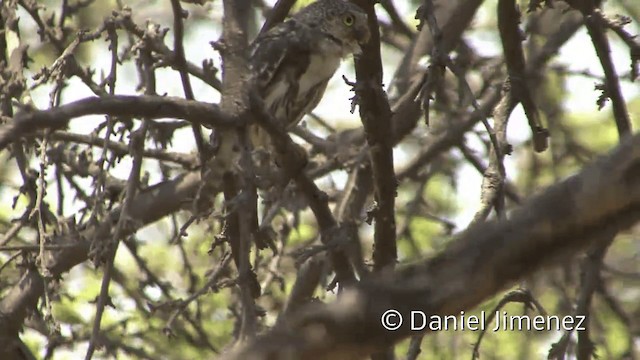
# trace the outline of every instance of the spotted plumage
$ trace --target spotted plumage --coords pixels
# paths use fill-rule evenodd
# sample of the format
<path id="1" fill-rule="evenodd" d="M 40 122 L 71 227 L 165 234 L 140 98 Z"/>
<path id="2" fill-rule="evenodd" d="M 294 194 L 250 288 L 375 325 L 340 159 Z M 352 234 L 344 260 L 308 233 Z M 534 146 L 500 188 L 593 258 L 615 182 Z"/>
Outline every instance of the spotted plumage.
<path id="1" fill-rule="evenodd" d="M 251 48 L 250 67 L 254 84 L 263 98 L 267 109 L 283 127 L 289 130 L 299 122 L 304 115 L 312 111 L 319 103 L 331 78 L 338 68 L 342 59 L 349 55 L 360 53 L 360 45 L 368 40 L 370 36 L 367 23 L 367 16 L 358 6 L 342 0 L 317 0 L 288 19 L 257 38 Z M 265 146 L 265 135 L 256 129 L 258 139 L 254 139 L 255 147 Z"/>

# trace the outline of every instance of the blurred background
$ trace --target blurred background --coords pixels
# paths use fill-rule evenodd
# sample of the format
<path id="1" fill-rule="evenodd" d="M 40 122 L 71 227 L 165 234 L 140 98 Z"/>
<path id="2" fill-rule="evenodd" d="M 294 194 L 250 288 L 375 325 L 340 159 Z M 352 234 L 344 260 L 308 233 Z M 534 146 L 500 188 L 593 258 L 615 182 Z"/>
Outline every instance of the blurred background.
<path id="1" fill-rule="evenodd" d="M 177 303 L 201 290 L 224 255 L 224 245 L 212 249 L 213 235 L 220 231 L 221 197 L 212 216 L 190 225 L 187 237 L 177 235 L 192 213 L 183 210 L 141 229 L 121 244 L 116 257 L 108 305 L 102 320 L 105 349 L 93 357 L 108 359 L 194 359 L 213 358 L 231 342 L 237 329 L 239 304 L 234 286 L 235 270 L 224 269 L 219 280 L 176 315 Z M 513 152 L 504 158 L 505 173 L 504 193 L 506 214 L 532 194 L 572 174 L 619 143 L 610 101 L 599 101 L 604 75 L 587 30 L 580 25 L 581 14 L 559 1 L 553 7 L 527 12 L 528 2 L 520 1 L 525 55 L 530 62 L 548 46 L 556 46 L 557 53 L 529 72 L 527 82 L 538 108 L 541 121 L 550 134 L 548 150 L 535 153 L 531 140 L 531 129 L 520 105 L 510 116 L 506 138 Z M 423 115 L 393 149 L 399 184 L 396 205 L 399 263 L 406 263 L 432 255 L 445 247 L 452 235 L 467 228 L 480 209 L 483 175 L 489 165 L 491 144 L 484 125 L 478 121 L 457 142 L 432 155 L 423 154 L 438 137 L 459 125 L 474 106 L 453 73 L 446 71 L 429 110 L 429 126 Z M 115 1 L 18 1 L 19 43 L 28 45 L 27 89 L 22 92 L 20 102 L 42 109 L 98 94 L 88 83 L 103 89 L 112 64 L 110 44 L 103 33 L 94 40 L 80 43 L 72 53 L 81 71 L 67 69 L 57 76 L 43 77 L 43 68 L 51 69 L 80 30 L 96 31 L 113 12 L 130 12 L 133 23 L 143 30 L 157 26 L 167 47 L 173 49 L 173 15 L 169 1 Z M 639 359 L 640 342 L 640 246 L 635 229 L 617 236 L 604 261 L 600 282 L 592 303 L 592 338 L 600 359 Z M 104 153 L 98 140 L 105 137 L 105 116 L 88 116 L 76 119 L 48 146 L 70 148 L 77 158 L 51 161 L 47 172 L 45 202 L 60 224 L 70 219 L 79 226 L 90 220 L 98 174 L 108 174 L 108 183 L 126 182 L 132 163 L 130 155 L 114 155 L 104 173 L 89 170 Z M 350 129 L 362 128 L 358 112 L 350 112 L 352 91 L 340 76 L 356 80 L 352 59 L 344 60 L 320 104 L 294 133 L 294 140 L 309 150 L 316 181 L 335 205 L 348 185 L 362 149 L 349 138 Z M 88 260 L 62 276 L 51 288 L 50 313 L 43 302 L 25 326 L 21 338 L 39 359 L 78 359 L 85 354 L 95 314 L 95 300 L 99 293 L 103 271 Z M 278 251 L 264 250 L 251 255 L 264 294 L 257 299 L 261 326 L 273 326 L 295 280 L 298 252 L 319 240 L 313 214 L 301 204 L 292 203 L 275 210 L 270 224 Z M 375 7 L 381 24 L 384 83 L 392 106 L 405 92 L 410 83 L 431 65 L 431 52 L 415 50 L 418 36 L 416 14 L 421 1 L 384 0 Z M 22 272 L 20 257 L 37 256 L 37 230 L 27 222 L 14 236 L 7 236 L 32 204 L 27 194 L 25 177 L 8 152 L 1 152 L 0 165 L 0 298 L 5 297 Z M 497 0 L 478 1 L 479 7 L 448 55 L 462 70 L 475 99 L 479 99 L 491 89 L 502 86 L 505 71 L 496 13 Z M 201 69 L 220 69 L 221 57 L 209 44 L 221 38 L 222 1 L 182 2 L 186 11 L 184 44 L 187 61 Z M 581 256 L 522 281 L 549 314 L 571 314 L 580 288 Z M 563 332 L 488 332 L 479 351 L 482 359 L 545 359 Z M 430 333 L 423 341 L 419 359 L 447 359 L 470 358 L 479 334 L 468 330 Z M 142 90 L 136 54 L 140 39 L 136 33 L 118 27 L 118 56 L 116 94 L 140 94 Z M 147 147 L 195 159 L 194 137 L 186 121 L 158 120 L 157 134 L 147 140 Z M 612 57 L 634 128 L 639 125 L 640 87 L 632 81 L 630 48 L 609 30 Z M 179 74 L 159 50 L 155 65 L 158 95 L 184 96 Z M 181 174 L 187 164 L 148 157 L 143 166 L 145 184 L 151 185 Z M 640 33 L 640 2 L 632 0 L 609 0 L 602 5 L 605 16 L 625 15 L 631 22 L 623 28 L 632 35 Z M 366 266 L 371 255 L 373 227 L 365 222 L 370 197 L 355 218 Z M 191 78 L 196 100 L 217 103 L 221 92 L 192 72 Z M 452 16 L 466 1 L 434 1 L 440 25 L 456 23 Z M 250 39 L 256 35 L 274 1 L 256 0 Z M 127 145 L 129 132 L 139 120 L 118 123 L 110 139 Z M 332 280 L 327 272 L 314 294 L 319 301 L 330 301 L 336 294 L 323 290 Z M 25 167 L 37 173 L 41 162 L 37 152 L 27 151 Z M 536 314 L 521 304 L 508 304 L 503 310 L 516 314 Z M 500 294 L 468 315 L 491 310 L 501 298 Z M 409 339 L 395 348 L 399 359 L 404 357 L 409 349 Z M 335 162 L 321 145 L 333 138 Z M 260 205 L 262 219 L 272 204 L 266 201 Z M 566 358 L 573 358 L 574 340 L 570 340 Z M 311 1 L 298 0 L 294 9 L 298 9 Z M 107 210 L 118 202 L 104 200 Z M 220 74 L 213 72 L 208 79 L 220 79 Z"/>

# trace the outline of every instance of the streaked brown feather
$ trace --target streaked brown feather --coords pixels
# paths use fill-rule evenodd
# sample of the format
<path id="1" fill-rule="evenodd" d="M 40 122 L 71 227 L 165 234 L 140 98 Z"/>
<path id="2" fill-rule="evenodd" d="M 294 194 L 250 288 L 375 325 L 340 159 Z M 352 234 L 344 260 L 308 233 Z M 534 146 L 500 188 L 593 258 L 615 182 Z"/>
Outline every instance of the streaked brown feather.
<path id="1" fill-rule="evenodd" d="M 264 100 L 268 110 L 285 129 L 289 130 L 317 106 L 322 98 L 330 79 L 337 69 L 342 58 L 346 55 L 354 52 L 363 32 L 369 34 L 366 25 L 366 15 L 354 5 L 342 0 L 319 0 L 302 10 L 287 21 L 276 26 L 255 40 L 250 53 L 250 68 L 254 85 Z M 358 27 L 349 28 L 342 23 L 342 15 L 357 14 Z M 258 135 L 254 142 L 254 147 L 267 147 L 268 141 L 264 135 Z M 255 129 L 253 134 L 260 134 L 261 130 Z"/>

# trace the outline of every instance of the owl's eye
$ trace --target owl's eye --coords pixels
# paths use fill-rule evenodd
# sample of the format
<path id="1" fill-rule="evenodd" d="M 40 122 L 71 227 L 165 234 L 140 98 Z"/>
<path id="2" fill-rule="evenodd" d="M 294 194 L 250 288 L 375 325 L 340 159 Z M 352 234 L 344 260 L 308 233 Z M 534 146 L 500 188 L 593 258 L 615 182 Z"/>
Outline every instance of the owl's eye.
<path id="1" fill-rule="evenodd" d="M 348 26 L 352 26 L 353 25 L 355 20 L 353 16 L 354 15 L 348 14 L 343 19 L 344 24 Z"/>

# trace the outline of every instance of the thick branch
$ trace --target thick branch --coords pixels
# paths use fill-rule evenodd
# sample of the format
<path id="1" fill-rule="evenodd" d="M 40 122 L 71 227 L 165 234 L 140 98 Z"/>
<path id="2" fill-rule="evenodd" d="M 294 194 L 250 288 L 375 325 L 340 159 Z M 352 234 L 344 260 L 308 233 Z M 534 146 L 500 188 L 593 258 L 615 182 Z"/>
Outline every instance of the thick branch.
<path id="1" fill-rule="evenodd" d="M 395 200 L 397 184 L 394 171 L 393 152 L 393 141 L 389 135 L 392 131 L 391 121 L 392 117 L 390 106 L 382 86 L 382 80 L 383 74 L 380 47 L 378 24 L 373 2 L 367 1 L 353 1 L 367 12 L 371 34 L 371 40 L 363 46 L 363 54 L 355 60 L 357 83 L 355 87 L 361 116 L 365 131 L 373 170 L 375 199 L 377 203 L 375 213 L 375 228 L 373 257 L 374 263 L 374 270 L 380 270 L 389 266 L 394 267 L 397 257 L 395 210 Z"/>
<path id="2" fill-rule="evenodd" d="M 71 119 L 82 116 L 103 114 L 113 116 L 144 117 L 149 119 L 168 118 L 177 118 L 196 123 L 200 123 L 213 127 L 221 127 L 226 128 L 240 126 L 245 122 L 241 119 L 235 119 L 222 112 L 217 105 L 171 97 L 149 96 L 130 96 L 116 95 L 110 96 L 86 98 L 58 107 L 46 110 L 24 111 L 17 114 L 9 124 L 0 127 L 0 150 L 4 149 L 7 145 L 33 131 L 40 129 L 58 129 L 66 126 Z"/>
<path id="3" fill-rule="evenodd" d="M 223 179 L 227 209 L 233 198 L 243 195 L 238 210 L 229 213 L 226 224 L 229 228 L 229 239 L 239 275 L 240 298 L 242 306 L 242 313 L 240 319 L 240 330 L 237 341 L 242 342 L 254 336 L 257 329 L 257 319 L 254 298 L 259 296 L 260 289 L 254 273 L 252 272 L 250 255 L 252 240 L 257 229 L 257 191 L 254 182 L 254 175 L 246 126 L 236 130 L 235 134 L 221 132 L 222 141 L 228 144 L 239 143 L 242 149 L 238 163 L 243 170 L 237 173 L 231 169 L 226 169 Z M 221 106 L 224 111 L 239 117 L 245 112 L 247 104 L 246 94 L 248 86 L 247 78 L 248 66 L 246 56 L 248 24 L 251 14 L 249 0 L 223 0 L 224 13 L 221 54 L 223 59 L 223 85 Z M 216 155 L 222 157 L 227 156 L 223 151 Z"/>
<path id="4" fill-rule="evenodd" d="M 243 352 L 228 355 L 227 359 L 273 359 L 296 358 L 310 359 L 344 358 L 357 359 L 411 335 L 406 321 L 402 328 L 392 332 L 384 330 L 380 323 L 381 314 L 388 309 L 397 309 L 407 319 L 410 310 L 421 310 L 428 314 L 456 314 L 460 311 L 472 308 L 499 291 L 546 265 L 572 255 L 601 238 L 603 234 L 628 228 L 640 219 L 640 189 L 637 185 L 640 180 L 640 135 L 637 135 L 576 175 L 552 186 L 512 213 L 510 220 L 483 223 L 471 228 L 458 236 L 443 252 L 433 258 L 374 279 L 367 279 L 345 294 L 333 304 L 308 307 L 286 324 L 277 327 L 246 347 Z"/>

